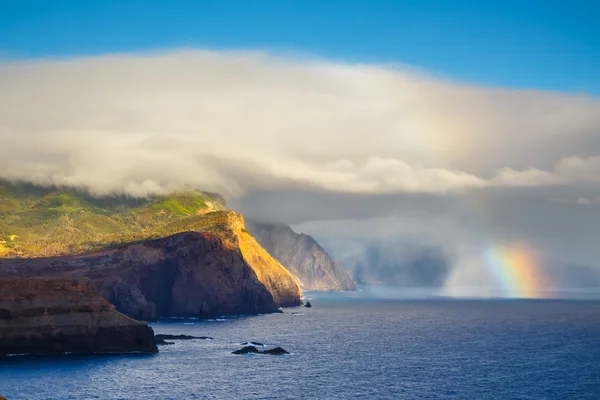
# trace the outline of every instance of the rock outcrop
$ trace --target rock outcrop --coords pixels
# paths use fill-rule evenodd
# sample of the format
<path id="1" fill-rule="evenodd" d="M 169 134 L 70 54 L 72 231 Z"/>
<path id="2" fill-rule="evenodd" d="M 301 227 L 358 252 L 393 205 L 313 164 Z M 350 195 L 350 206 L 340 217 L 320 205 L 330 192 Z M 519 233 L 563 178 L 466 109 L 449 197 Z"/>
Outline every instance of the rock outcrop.
<path id="1" fill-rule="evenodd" d="M 239 250 L 245 262 L 252 268 L 259 280 L 272 295 L 275 302 L 279 307 L 296 306 L 301 305 L 302 292 L 294 276 L 268 252 L 256 240 L 246 229 L 245 222 L 241 215 L 232 211 L 219 211 L 204 215 L 191 217 L 165 227 L 169 233 L 175 233 L 184 230 L 211 233 L 222 239 L 225 246 Z"/>
<path id="2" fill-rule="evenodd" d="M 153 330 L 144 322 L 136 321 L 116 311 L 114 306 L 101 297 L 94 289 L 91 280 L 84 278 L 45 278 L 33 277 L 29 278 L 0 278 L 0 355 L 15 354 L 109 353 L 157 353 Z"/>
<path id="3" fill-rule="evenodd" d="M 262 351 L 258 350 L 255 346 L 246 346 L 239 350 L 237 350 L 232 352 L 232 354 L 238 355 L 251 354 L 266 354 L 277 355 L 290 354 L 286 350 L 280 347 L 275 347 L 277 348 Z"/>
<path id="4" fill-rule="evenodd" d="M 159 338 L 155 338 L 155 341 L 157 345 L 172 345 L 176 343 L 168 341 L 167 341 L 164 339 Z"/>
<path id="5" fill-rule="evenodd" d="M 0 275 L 34 276 L 43 275 L 83 276 L 93 280 L 103 296 L 116 306 L 117 310 L 135 319 L 152 320 L 162 317 L 188 317 L 211 318 L 218 316 L 278 312 L 278 307 L 300 305 L 301 291 L 288 271 L 269 256 L 243 228 L 243 220 L 234 213 L 212 213 L 210 221 L 222 223 L 217 227 L 208 225 L 203 219 L 204 230 L 219 232 L 215 233 L 184 232 L 163 238 L 126 245 L 113 249 L 80 256 L 30 259 L 0 259 Z M 229 214 L 233 214 L 234 221 L 229 221 Z"/>
<path id="6" fill-rule="evenodd" d="M 253 222 L 248 222 L 248 230 L 264 248 L 293 274 L 298 280 L 303 290 L 319 291 L 355 290 L 356 286 L 349 272 L 343 269 L 340 264 L 334 261 L 327 253 L 311 236 L 294 232 L 289 226 L 281 224 L 272 224 Z"/>
<path id="7" fill-rule="evenodd" d="M 195 339 L 208 340 L 213 340 L 213 338 L 212 337 L 204 336 L 196 336 L 180 334 L 181 335 L 161 334 L 156 334 L 155 336 L 156 340 L 191 340 Z"/>

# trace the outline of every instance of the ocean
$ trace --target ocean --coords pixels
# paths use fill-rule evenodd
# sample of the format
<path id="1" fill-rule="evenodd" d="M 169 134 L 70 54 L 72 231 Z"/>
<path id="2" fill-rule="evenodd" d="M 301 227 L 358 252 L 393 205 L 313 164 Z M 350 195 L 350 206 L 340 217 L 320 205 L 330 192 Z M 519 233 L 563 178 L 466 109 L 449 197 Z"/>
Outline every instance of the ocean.
<path id="1" fill-rule="evenodd" d="M 156 333 L 188 334 L 198 336 L 212 336 L 214 340 L 176 341 L 175 345 L 161 346 L 159 355 L 8 357 L 0 360 L 0 393 L 9 400 L 78 399 L 454 399 L 600 399 L 600 300 L 464 300 L 444 298 L 377 296 L 368 287 L 359 292 L 335 293 L 305 293 L 314 307 L 285 309 L 285 313 L 204 321 L 192 320 L 162 320 L 152 325 Z M 284 347 L 290 355 L 231 355 L 249 341 Z"/>

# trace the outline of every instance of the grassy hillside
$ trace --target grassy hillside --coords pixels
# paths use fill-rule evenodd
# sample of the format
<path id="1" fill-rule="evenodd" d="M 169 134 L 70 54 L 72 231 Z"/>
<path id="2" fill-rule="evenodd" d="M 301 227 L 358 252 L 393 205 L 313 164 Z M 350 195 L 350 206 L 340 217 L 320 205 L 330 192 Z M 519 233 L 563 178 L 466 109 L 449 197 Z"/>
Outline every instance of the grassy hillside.
<path id="1" fill-rule="evenodd" d="M 118 244 L 193 229 L 194 223 L 199 231 L 202 225 L 210 225 L 213 217 L 202 217 L 208 213 L 225 209 L 225 202 L 220 195 L 195 191 L 183 191 L 167 196 L 148 199 L 136 199 L 120 196 L 97 198 L 73 189 L 37 187 L 29 184 L 0 181 L 0 257 L 9 257 L 13 256 L 30 257 L 80 253 Z"/>

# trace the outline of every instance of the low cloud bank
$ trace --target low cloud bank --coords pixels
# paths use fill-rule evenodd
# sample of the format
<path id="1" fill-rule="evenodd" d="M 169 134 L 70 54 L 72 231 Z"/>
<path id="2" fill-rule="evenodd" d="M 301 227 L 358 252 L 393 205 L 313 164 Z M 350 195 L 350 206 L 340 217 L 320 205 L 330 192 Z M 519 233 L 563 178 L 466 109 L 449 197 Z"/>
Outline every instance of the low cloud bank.
<path id="1" fill-rule="evenodd" d="M 600 254 L 595 243 L 600 234 L 597 206 L 600 198 L 600 99 L 586 95 L 483 87 L 440 79 L 401 65 L 362 65 L 280 57 L 258 52 L 220 52 L 197 50 L 176 50 L 158 53 L 112 55 L 56 60 L 1 61 L 0 70 L 0 177 L 47 185 L 66 185 L 84 188 L 96 195 L 120 193 L 138 197 L 164 193 L 187 186 L 225 194 L 233 207 L 254 218 L 287 222 L 320 239 L 336 256 L 373 269 L 374 276 L 394 276 L 399 283 L 438 284 L 443 277 L 448 288 L 471 283 L 485 287 L 485 267 L 481 261 L 481 250 L 507 242 L 524 243 L 545 257 L 544 268 L 557 279 L 572 285 L 596 281 Z"/>
<path id="2" fill-rule="evenodd" d="M 121 54 L 58 60 L 3 61 L 0 66 L 0 177 L 42 183 L 85 187 L 97 194 L 120 192 L 135 196 L 161 193 L 187 185 L 239 196 L 249 189 L 304 188 L 356 194 L 424 193 L 441 194 L 485 187 L 559 185 L 574 183 L 597 184 L 600 174 L 600 100 L 582 95 L 478 87 L 443 81 L 402 66 L 357 65 L 279 57 L 257 52 L 216 52 L 197 50 L 176 50 L 149 54 Z"/>

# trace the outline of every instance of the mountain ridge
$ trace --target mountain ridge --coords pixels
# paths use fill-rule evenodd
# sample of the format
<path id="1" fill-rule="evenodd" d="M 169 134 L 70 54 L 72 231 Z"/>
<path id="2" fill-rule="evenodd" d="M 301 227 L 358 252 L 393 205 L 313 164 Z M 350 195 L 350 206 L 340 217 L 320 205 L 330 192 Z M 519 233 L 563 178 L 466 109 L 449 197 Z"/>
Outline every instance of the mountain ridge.
<path id="1" fill-rule="evenodd" d="M 253 221 L 247 223 L 249 231 L 263 247 L 286 267 L 298 280 L 303 290 L 332 291 L 355 290 L 356 286 L 349 272 L 343 269 L 341 265 L 332 259 L 329 255 L 317 241 L 309 235 L 302 233 L 297 233 L 287 225 L 279 223 L 268 223 Z"/>

